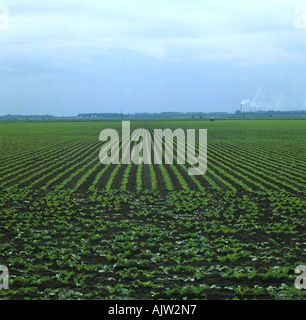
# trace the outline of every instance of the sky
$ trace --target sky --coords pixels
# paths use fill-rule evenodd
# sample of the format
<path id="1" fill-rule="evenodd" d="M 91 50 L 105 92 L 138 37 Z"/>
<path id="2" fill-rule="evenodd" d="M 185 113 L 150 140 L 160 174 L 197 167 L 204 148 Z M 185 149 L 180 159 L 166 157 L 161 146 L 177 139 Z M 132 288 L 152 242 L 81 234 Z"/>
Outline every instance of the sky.
<path id="1" fill-rule="evenodd" d="M 146 112 L 234 112 L 242 106 L 247 110 L 306 110 L 306 0 L 146 0 L 54 0 L 50 1 L 32 0 L 0 0 L 0 115 L 13 114 L 48 114 L 58 116 L 76 115 L 82 113 L 121 112 L 125 113 Z M 8 9 L 7 17 L 4 8 Z"/>

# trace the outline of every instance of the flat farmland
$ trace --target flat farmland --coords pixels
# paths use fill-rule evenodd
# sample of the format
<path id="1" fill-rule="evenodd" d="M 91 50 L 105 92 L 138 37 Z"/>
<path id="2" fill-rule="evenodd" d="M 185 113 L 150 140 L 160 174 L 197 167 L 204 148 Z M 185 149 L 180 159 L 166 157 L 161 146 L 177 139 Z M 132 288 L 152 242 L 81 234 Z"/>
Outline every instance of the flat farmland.
<path id="1" fill-rule="evenodd" d="M 131 131 L 140 128 L 146 129 L 153 135 L 153 129 L 207 129 L 207 170 L 204 175 L 192 176 L 188 174 L 189 164 L 176 164 L 177 139 L 174 143 L 174 164 L 111 164 L 103 165 L 99 160 L 99 151 L 105 142 L 99 141 L 100 131 L 109 128 L 117 130 L 121 137 L 121 121 L 0 122 L 0 264 L 9 268 L 9 290 L 0 290 L 0 299 L 151 299 L 223 299 L 306 299 L 305 290 L 295 289 L 295 267 L 306 264 L 305 243 L 305 218 L 306 120 L 219 120 L 212 122 L 205 120 L 158 120 L 131 121 Z M 132 141 L 131 150 L 137 144 Z"/>

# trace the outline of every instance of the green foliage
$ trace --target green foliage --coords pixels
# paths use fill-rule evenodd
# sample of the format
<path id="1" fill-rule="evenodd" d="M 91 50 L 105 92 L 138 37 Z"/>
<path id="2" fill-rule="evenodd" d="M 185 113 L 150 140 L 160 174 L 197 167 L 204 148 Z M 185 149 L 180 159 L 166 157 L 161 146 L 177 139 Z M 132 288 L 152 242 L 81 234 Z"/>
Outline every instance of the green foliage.
<path id="1" fill-rule="evenodd" d="M 216 299 L 305 299 L 305 292 L 294 288 L 295 266 L 305 264 L 304 239 L 306 202 L 303 196 L 305 164 L 303 121 L 219 121 L 204 123 L 208 130 L 208 171 L 204 176 L 188 177 L 188 165 L 156 166 L 113 165 L 103 166 L 98 162 L 98 151 L 101 146 L 96 137 L 105 126 L 120 129 L 119 122 L 3 124 L 0 128 L 0 184 L 0 264 L 8 265 L 10 290 L 0 290 L 0 299 Z M 151 132 L 155 127 L 184 128 L 202 128 L 204 122 L 177 121 L 168 122 L 134 123 L 133 127 L 145 127 Z M 15 129 L 19 134 L 16 140 Z"/>

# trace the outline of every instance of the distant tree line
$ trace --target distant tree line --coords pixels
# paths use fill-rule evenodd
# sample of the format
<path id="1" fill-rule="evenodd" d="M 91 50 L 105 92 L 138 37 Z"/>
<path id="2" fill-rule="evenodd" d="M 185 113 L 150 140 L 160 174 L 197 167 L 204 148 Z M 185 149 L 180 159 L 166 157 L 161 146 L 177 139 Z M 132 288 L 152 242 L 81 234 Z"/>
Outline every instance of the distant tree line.
<path id="1" fill-rule="evenodd" d="M 0 115 L 0 120 L 50 120 L 55 118 L 57 118 L 51 115 L 13 115 L 7 114 L 9 115 L 1 116 Z"/>
<path id="2" fill-rule="evenodd" d="M 306 110 L 288 111 L 277 111 L 273 110 L 265 111 L 244 111 L 238 110 L 234 113 L 222 112 L 211 112 L 207 113 L 199 112 L 171 112 L 151 113 L 147 112 L 143 113 L 129 113 L 125 114 L 119 113 L 82 113 L 75 116 L 58 117 L 51 115 L 9 115 L 0 116 L 0 120 L 24 120 L 28 121 L 35 120 L 78 119 L 131 119 L 154 118 L 189 118 L 193 119 L 214 118 L 227 118 L 267 117 L 271 117 L 294 116 L 292 117 L 306 116 Z"/>
<path id="3" fill-rule="evenodd" d="M 129 113 L 125 114 L 117 113 L 83 113 L 78 115 L 77 118 L 84 119 L 95 119 L 118 118 L 126 118 L 130 119 L 133 118 L 195 118 L 199 118 L 217 116 L 227 116 L 231 114 L 227 112 L 212 112 L 208 113 L 196 112 L 170 112 L 152 113 L 146 112 L 148 113 Z"/>
<path id="4" fill-rule="evenodd" d="M 126 114 L 114 113 L 83 113 L 78 115 L 77 118 L 82 119 L 105 119 L 110 118 L 114 119 L 118 118 L 129 118 L 127 119 L 136 118 L 191 118 L 193 119 L 198 118 L 223 117 L 230 117 L 253 116 L 259 117 L 262 116 L 266 117 L 273 116 L 306 116 L 306 110 L 298 111 L 276 111 L 272 110 L 266 111 L 242 111 L 238 110 L 234 113 L 222 112 L 211 112 L 207 113 L 199 112 L 176 112 L 146 113 L 130 113 Z"/>

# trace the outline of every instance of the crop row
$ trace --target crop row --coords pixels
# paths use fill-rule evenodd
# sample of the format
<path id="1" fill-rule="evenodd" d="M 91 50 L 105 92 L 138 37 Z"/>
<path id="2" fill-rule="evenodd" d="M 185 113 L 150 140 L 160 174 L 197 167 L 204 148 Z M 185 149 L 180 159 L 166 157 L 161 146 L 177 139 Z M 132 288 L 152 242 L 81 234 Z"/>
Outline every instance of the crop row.
<path id="1" fill-rule="evenodd" d="M 168 190 L 175 188 L 192 189 L 199 189 L 209 187 L 216 189 L 223 188 L 230 190 L 244 190 L 248 191 L 277 189 L 288 190 L 294 193 L 302 193 L 304 184 L 304 178 L 300 173 L 302 169 L 295 168 L 299 164 L 292 158 L 280 159 L 280 167 L 287 165 L 282 172 L 276 167 L 277 156 L 270 154 L 270 149 L 256 148 L 256 146 L 232 145 L 227 142 L 223 144 L 208 140 L 208 170 L 203 176 L 189 176 L 188 171 L 188 164 L 177 164 L 177 140 L 174 144 L 174 165 L 149 165 L 145 164 L 137 165 L 132 163 L 124 166 L 120 160 L 119 165 L 101 165 L 98 156 L 102 144 L 90 138 L 72 141 L 68 144 L 64 143 L 59 147 L 53 149 L 49 146 L 46 150 L 34 154 L 30 154 L 25 158 L 17 160 L 2 167 L 1 183 L 2 187 L 21 185 L 26 185 L 30 187 L 38 187 L 46 189 L 50 187 L 69 188 L 76 190 L 112 188 L 120 188 L 124 190 L 141 190 L 145 188 L 154 189 L 158 187 Z M 139 123 L 132 128 L 145 128 L 150 132 L 152 137 L 157 124 L 153 125 Z M 141 142 L 135 140 L 132 149 Z M 154 151 L 154 140 L 152 139 L 151 151 Z M 163 147 L 163 161 L 167 155 Z M 193 146 L 198 153 L 198 142 Z M 270 155 L 266 160 L 259 155 Z M 121 154 L 121 145 L 117 152 Z"/>

